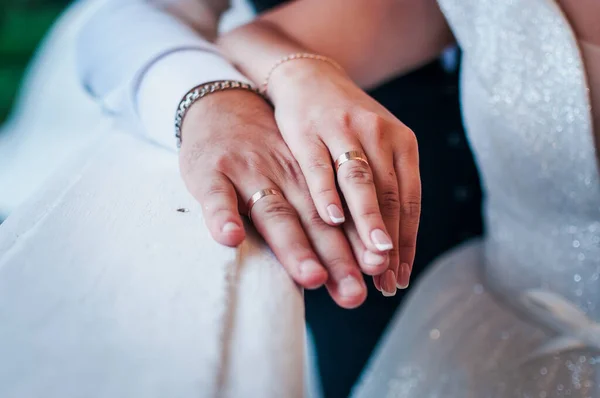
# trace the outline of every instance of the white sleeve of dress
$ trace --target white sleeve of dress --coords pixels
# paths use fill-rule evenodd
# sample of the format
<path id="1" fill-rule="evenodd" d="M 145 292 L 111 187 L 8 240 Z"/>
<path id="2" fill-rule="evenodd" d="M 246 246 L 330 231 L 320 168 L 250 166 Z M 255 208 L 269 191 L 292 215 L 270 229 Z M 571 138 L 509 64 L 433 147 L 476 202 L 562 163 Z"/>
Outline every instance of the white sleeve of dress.
<path id="1" fill-rule="evenodd" d="M 78 41 L 77 56 L 80 79 L 88 92 L 101 103 L 104 110 L 118 118 L 128 129 L 137 131 L 163 146 L 175 149 L 174 128 L 174 118 L 177 105 L 186 92 L 197 85 L 214 80 L 229 79 L 250 82 L 221 56 L 215 46 L 181 21 L 147 0 L 105 0 L 81 30 Z"/>

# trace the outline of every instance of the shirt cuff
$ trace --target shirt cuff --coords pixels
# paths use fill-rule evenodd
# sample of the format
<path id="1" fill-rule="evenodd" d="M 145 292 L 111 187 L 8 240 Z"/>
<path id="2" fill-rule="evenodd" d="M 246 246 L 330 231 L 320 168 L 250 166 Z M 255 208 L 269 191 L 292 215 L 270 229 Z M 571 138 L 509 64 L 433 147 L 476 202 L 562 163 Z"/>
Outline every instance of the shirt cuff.
<path id="1" fill-rule="evenodd" d="M 143 128 L 150 139 L 165 147 L 176 150 L 176 143 L 174 125 L 176 111 L 179 103 L 187 92 L 198 85 L 218 80 L 234 80 L 251 84 L 253 83 L 237 70 L 226 60 L 217 54 L 199 50 L 185 50 L 171 53 L 160 58 L 147 68 L 140 80 L 134 95 L 134 103 Z"/>

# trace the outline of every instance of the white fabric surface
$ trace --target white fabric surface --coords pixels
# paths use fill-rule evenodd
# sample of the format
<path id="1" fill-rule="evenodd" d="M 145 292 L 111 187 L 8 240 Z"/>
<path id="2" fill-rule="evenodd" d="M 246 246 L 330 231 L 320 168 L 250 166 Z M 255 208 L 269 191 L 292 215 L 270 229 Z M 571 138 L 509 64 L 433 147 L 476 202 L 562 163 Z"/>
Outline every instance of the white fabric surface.
<path id="1" fill-rule="evenodd" d="M 215 245 L 203 225 L 199 207 L 186 191 L 179 176 L 175 154 L 114 126 L 76 82 L 74 42 L 78 29 L 103 1 L 90 0 L 76 3 L 51 32 L 33 63 L 13 117 L 0 135 L 0 211 L 11 215 L 0 227 L 0 397 L 214 397 L 299 397 L 303 396 L 305 338 L 302 295 L 264 245 L 253 236 L 238 250 Z M 187 213 L 176 212 L 177 207 L 191 210 Z"/>
<path id="2" fill-rule="evenodd" d="M 36 191 L 68 158 L 91 142 L 106 127 L 108 122 L 97 105 L 82 89 L 75 72 L 75 55 L 74 46 L 76 34 L 88 15 L 94 13 L 99 3 L 94 1 L 77 2 L 68 10 L 48 34 L 30 65 L 11 116 L 0 130 L 0 218 L 7 215 Z"/>
<path id="3" fill-rule="evenodd" d="M 202 222 L 199 207 L 181 183 L 173 154 L 118 133 L 95 143 L 33 200 L 15 211 L 0 228 L 0 397 L 165 397 L 213 397 L 219 388 L 223 396 L 298 397 L 303 396 L 304 330 L 302 295 L 267 249 L 253 236 L 237 250 L 214 244 Z M 188 213 L 177 212 L 178 207 L 189 209 Z"/>

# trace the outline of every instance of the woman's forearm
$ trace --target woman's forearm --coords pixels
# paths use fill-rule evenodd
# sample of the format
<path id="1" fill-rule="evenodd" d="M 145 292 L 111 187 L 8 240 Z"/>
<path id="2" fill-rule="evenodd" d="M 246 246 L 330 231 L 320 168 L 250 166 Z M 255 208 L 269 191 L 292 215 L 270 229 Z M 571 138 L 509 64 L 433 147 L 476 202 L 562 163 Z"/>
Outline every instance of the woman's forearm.
<path id="1" fill-rule="evenodd" d="M 220 37 L 218 41 L 223 51 L 247 75 L 258 82 L 265 78 L 273 64 L 284 55 L 300 51 L 308 51 L 328 56 L 340 63 L 354 81 L 364 87 L 372 86 L 394 76 L 414 69 L 438 56 L 443 49 L 453 42 L 453 37 L 435 0 L 303 0 L 294 2 L 263 15 L 257 20 Z"/>

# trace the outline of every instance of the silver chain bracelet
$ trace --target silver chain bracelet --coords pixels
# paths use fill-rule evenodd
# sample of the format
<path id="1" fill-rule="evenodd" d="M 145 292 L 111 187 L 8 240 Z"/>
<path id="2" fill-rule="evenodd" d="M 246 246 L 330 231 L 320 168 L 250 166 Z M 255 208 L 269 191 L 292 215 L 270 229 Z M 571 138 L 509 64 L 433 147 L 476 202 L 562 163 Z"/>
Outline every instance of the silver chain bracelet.
<path id="1" fill-rule="evenodd" d="M 255 88 L 249 84 L 237 81 L 229 80 L 221 80 L 202 84 L 193 88 L 183 97 L 178 106 L 175 117 L 175 136 L 177 143 L 177 148 L 180 148 L 182 143 L 182 138 L 181 129 L 184 117 L 191 106 L 193 104 L 198 100 L 212 93 L 232 89 L 237 89 L 246 90 L 257 94 L 264 98 L 262 94 Z"/>

